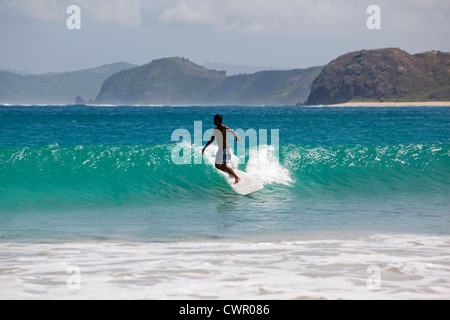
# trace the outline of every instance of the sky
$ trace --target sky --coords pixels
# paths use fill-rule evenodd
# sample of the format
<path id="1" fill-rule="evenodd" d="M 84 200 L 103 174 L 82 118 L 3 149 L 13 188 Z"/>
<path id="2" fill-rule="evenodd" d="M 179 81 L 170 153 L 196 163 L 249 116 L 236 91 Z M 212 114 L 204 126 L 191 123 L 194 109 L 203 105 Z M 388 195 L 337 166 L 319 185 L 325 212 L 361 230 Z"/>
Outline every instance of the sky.
<path id="1" fill-rule="evenodd" d="M 216 63 L 287 68 L 302 68 L 326 64 L 344 53 L 364 49 L 396 47 L 413 54 L 433 50 L 450 51 L 450 0 L 231 0 L 0 0 L 0 68 L 38 73 L 71 71 L 96 67 L 105 64 L 122 61 L 142 65 L 158 58 L 180 56 L 199 64 Z M 80 29 L 70 30 L 66 24 L 72 13 L 66 11 L 71 4 L 80 7 Z M 367 22 L 373 14 L 366 11 L 370 5 L 377 5 L 380 9 L 380 29 L 368 29 Z"/>

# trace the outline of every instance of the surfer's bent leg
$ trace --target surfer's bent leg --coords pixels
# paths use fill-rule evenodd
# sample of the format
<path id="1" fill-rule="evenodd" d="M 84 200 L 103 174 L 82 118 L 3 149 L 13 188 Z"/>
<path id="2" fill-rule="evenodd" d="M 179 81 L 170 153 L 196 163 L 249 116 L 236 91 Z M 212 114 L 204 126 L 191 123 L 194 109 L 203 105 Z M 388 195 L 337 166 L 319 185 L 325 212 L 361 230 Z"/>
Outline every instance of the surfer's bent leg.
<path id="1" fill-rule="evenodd" d="M 222 171 L 227 173 L 231 176 L 235 178 L 235 184 L 239 183 L 241 180 L 236 174 L 232 168 L 227 165 L 227 161 L 231 160 L 231 152 L 225 149 L 226 150 L 219 150 L 217 155 L 216 156 L 216 168 Z"/>
<path id="2" fill-rule="evenodd" d="M 217 169 L 229 174 L 233 177 L 235 178 L 235 184 L 237 184 L 242 180 L 236 174 L 233 169 L 224 164 L 216 164 L 216 167 Z"/>

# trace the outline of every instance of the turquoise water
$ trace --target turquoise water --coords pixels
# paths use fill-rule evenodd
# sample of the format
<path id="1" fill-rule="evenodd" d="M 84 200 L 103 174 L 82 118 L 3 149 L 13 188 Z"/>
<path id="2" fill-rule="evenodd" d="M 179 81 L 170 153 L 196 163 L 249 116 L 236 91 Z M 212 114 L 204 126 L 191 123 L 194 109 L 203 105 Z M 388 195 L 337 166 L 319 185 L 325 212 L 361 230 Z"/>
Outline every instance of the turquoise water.
<path id="1" fill-rule="evenodd" d="M 150 241 L 167 240 L 265 237 L 326 231 L 379 231 L 436 234 L 450 234 L 450 108 L 309 108 L 287 107 L 178 107 L 0 106 L 0 238 L 4 241 L 60 241 L 84 239 Z M 225 124 L 234 129 L 279 130 L 279 145 L 261 144 L 257 150 L 258 158 L 252 158 L 251 152 L 240 158 L 239 168 L 255 175 L 263 182 L 265 189 L 246 198 L 236 195 L 208 161 L 179 165 L 172 162 L 172 155 L 182 147 L 170 138 L 175 129 L 185 129 L 194 134 L 194 122 L 203 121 L 203 132 L 213 127 L 212 120 L 215 113 L 223 113 Z M 202 159 L 200 146 L 181 144 L 194 160 Z M 207 157 L 214 156 L 212 147 Z"/>

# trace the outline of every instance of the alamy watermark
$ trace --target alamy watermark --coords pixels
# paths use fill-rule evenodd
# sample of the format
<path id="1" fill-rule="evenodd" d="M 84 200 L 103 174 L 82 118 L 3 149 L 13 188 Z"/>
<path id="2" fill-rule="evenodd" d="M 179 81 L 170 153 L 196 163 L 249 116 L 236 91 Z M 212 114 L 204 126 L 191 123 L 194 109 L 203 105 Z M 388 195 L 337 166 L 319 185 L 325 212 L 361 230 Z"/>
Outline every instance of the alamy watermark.
<path id="1" fill-rule="evenodd" d="M 72 290 L 80 290 L 81 288 L 81 269 L 79 266 L 75 265 L 71 265 L 67 267 L 66 272 L 69 276 L 67 279 L 66 283 L 67 289 Z"/>
<path id="2" fill-rule="evenodd" d="M 376 265 L 372 265 L 367 268 L 367 274 L 371 274 L 370 275 L 367 279 L 366 283 L 367 287 L 370 291 L 373 291 L 381 289 L 381 270 L 379 266 Z"/>
<path id="3" fill-rule="evenodd" d="M 381 28 L 381 8 L 377 5 L 371 5 L 366 9 L 367 14 L 371 14 L 367 20 L 366 24 L 368 29 L 371 30 L 380 30 Z"/>
<path id="4" fill-rule="evenodd" d="M 75 5 L 72 5 L 67 8 L 66 13 L 71 15 L 67 18 L 66 23 L 67 29 L 72 30 L 80 30 L 81 28 L 81 10 L 79 6 Z"/>

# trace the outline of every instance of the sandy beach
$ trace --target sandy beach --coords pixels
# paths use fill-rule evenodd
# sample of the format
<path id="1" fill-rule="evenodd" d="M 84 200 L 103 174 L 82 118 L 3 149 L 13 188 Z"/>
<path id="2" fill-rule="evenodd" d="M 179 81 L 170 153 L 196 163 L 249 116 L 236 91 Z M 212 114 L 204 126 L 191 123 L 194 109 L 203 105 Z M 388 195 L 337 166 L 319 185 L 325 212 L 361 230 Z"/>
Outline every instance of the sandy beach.
<path id="1" fill-rule="evenodd" d="M 330 105 L 328 106 L 332 107 L 450 107 L 450 101 L 436 101 L 434 102 L 349 102 L 340 104 Z"/>

